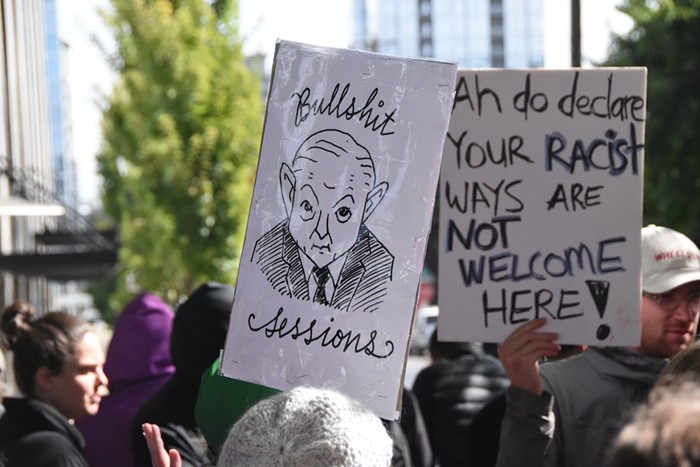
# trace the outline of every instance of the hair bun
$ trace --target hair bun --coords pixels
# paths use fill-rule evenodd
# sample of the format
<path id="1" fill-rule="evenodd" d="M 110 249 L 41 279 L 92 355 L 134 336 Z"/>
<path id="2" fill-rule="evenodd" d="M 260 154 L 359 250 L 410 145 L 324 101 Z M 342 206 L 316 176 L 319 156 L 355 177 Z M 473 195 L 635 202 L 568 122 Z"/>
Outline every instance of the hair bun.
<path id="1" fill-rule="evenodd" d="M 30 322 L 35 315 L 35 311 L 33 305 L 25 301 L 16 301 L 4 309 L 0 318 L 0 329 L 2 332 L 2 345 L 12 350 L 16 341 L 22 332 L 29 330 Z"/>

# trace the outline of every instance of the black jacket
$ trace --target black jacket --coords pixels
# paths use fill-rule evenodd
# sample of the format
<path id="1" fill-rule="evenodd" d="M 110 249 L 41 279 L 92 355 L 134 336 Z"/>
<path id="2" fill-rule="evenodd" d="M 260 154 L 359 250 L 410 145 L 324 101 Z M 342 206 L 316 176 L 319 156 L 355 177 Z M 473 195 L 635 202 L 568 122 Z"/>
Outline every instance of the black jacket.
<path id="1" fill-rule="evenodd" d="M 194 411 L 202 375 L 216 359 L 224 345 L 233 298 L 233 286 L 209 281 L 200 286 L 176 310 L 170 345 L 170 351 L 176 371 L 171 379 L 138 410 L 132 423 L 131 435 L 135 467 L 151 467 L 150 453 L 142 433 L 141 423 L 147 422 L 159 425 L 166 449 L 177 449 L 181 455 L 184 467 L 214 465 L 215 460 L 196 422 Z"/>
<path id="2" fill-rule="evenodd" d="M 65 416 L 49 405 L 34 399 L 5 398 L 4 402 L 6 411 L 0 420 L 0 466 L 7 467 L 89 467 L 82 454 L 84 446 L 84 441 L 80 433 L 68 420 Z"/>
<path id="3" fill-rule="evenodd" d="M 141 408 L 134 417 L 131 436 L 134 453 L 134 466 L 139 467 L 151 467 L 150 455 L 142 433 L 141 425 L 146 422 L 156 424 L 160 427 L 165 449 L 177 449 L 181 456 L 185 467 L 202 466 L 216 464 L 209 450 L 205 438 L 199 429 L 194 416 L 193 400 L 197 400 L 198 386 L 176 374 L 172 379 Z"/>
<path id="4" fill-rule="evenodd" d="M 423 369 L 417 376 L 412 389 L 418 400 L 430 438 L 434 454 L 442 467 L 463 466 L 468 464 L 465 446 L 468 429 L 473 418 L 483 405 L 495 395 L 508 386 L 509 381 L 499 360 L 485 353 L 477 348 L 453 359 L 443 359 Z"/>
<path id="5" fill-rule="evenodd" d="M 392 467 L 430 467 L 434 466 L 432 451 L 425 424 L 416 398 L 412 391 L 404 387 L 403 391 L 400 421 L 393 421 L 382 420 L 393 442 Z"/>

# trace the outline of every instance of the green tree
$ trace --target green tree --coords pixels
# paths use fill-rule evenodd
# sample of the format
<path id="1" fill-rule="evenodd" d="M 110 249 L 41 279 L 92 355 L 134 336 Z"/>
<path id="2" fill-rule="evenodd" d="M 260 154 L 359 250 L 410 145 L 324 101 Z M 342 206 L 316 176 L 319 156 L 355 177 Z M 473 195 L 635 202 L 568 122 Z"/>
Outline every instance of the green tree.
<path id="1" fill-rule="evenodd" d="M 700 239 L 700 177 L 700 62 L 700 0 L 628 0 L 619 8 L 633 20 L 634 26 L 628 34 L 615 37 L 606 66 L 644 66 L 648 67 L 645 155 L 644 223 L 657 223 L 678 229 L 697 241 Z"/>
<path id="2" fill-rule="evenodd" d="M 236 25 L 236 2 L 204 0 L 112 0 L 112 10 L 104 16 L 115 38 L 117 48 L 110 59 L 119 76 L 111 95 L 106 100 L 103 119 L 104 145 L 98 158 L 99 170 L 104 180 L 103 202 L 107 212 L 117 223 L 121 239 L 120 268 L 110 306 L 121 308 L 135 288 L 152 291 L 173 302 L 203 281 L 212 280 L 231 283 L 235 280 L 250 201 L 261 134 L 263 110 L 259 78 L 245 66 Z"/>

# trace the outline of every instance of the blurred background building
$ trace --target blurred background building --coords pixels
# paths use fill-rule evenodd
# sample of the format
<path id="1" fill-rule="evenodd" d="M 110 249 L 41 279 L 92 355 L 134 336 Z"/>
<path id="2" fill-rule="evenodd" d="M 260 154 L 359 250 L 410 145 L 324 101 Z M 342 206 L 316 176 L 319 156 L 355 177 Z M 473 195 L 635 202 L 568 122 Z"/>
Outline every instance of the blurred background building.
<path id="1" fill-rule="evenodd" d="M 68 112 L 67 71 L 64 67 L 65 46 L 58 37 L 55 0 L 1 0 L 2 28 L 0 58 L 0 306 L 4 306 L 17 299 L 29 300 L 41 311 L 61 308 L 78 313 L 91 305 L 87 297 L 66 299 L 65 295 L 82 294 L 80 282 L 105 277 L 116 263 L 116 241 L 114 232 L 100 232 L 76 211 L 76 188 L 75 163 L 72 157 L 70 119 Z"/>
<path id="2" fill-rule="evenodd" d="M 544 16 L 542 0 L 416 0 L 408 2 L 400 0 L 353 0 L 354 28 L 353 47 L 394 55 L 429 57 L 458 62 L 460 67 L 482 68 L 487 67 L 542 67 L 544 63 Z"/>

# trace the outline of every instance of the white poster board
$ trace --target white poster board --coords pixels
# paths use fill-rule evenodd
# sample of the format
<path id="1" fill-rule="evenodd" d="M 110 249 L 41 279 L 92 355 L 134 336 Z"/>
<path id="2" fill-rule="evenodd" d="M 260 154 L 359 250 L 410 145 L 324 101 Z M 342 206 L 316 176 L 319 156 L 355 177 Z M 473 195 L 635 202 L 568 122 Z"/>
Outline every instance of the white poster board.
<path id="1" fill-rule="evenodd" d="M 607 346 L 640 344 L 640 249 L 642 214 L 646 69 L 641 68 L 611 69 L 531 70 L 459 70 L 455 104 L 443 156 L 440 188 L 439 339 L 447 341 L 500 342 L 523 323 L 541 316 L 549 320 L 544 329 L 560 333 L 560 343 Z"/>
<path id="2" fill-rule="evenodd" d="M 425 60 L 399 58 L 351 50 L 326 48 L 281 41 L 277 47 L 256 181 L 222 365 L 223 375 L 283 390 L 302 385 L 333 387 L 360 401 L 383 418 L 397 419 L 408 344 L 425 252 L 444 142 L 454 96 L 456 64 Z"/>

